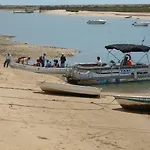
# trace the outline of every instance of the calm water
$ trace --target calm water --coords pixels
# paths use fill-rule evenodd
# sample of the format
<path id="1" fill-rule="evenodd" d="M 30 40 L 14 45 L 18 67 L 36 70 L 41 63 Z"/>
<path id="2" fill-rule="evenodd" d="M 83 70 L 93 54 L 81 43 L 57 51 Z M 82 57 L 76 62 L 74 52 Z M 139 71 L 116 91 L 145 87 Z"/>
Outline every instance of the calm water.
<path id="1" fill-rule="evenodd" d="M 11 12 L 1 12 L 0 15 L 1 22 L 0 25 L 0 34 L 16 35 L 16 37 L 14 40 L 25 42 L 25 41 L 31 44 L 46 45 L 50 45 L 69 48 L 80 49 L 81 53 L 76 55 L 73 57 L 67 59 L 69 64 L 80 62 L 95 62 L 97 55 L 101 56 L 103 62 L 108 61 L 112 59 L 116 61 L 110 54 L 108 58 L 108 52 L 104 47 L 109 44 L 120 43 L 128 43 L 141 44 L 142 39 L 145 37 L 145 41 L 144 44 L 150 46 L 150 27 L 135 27 L 131 25 L 136 19 L 113 18 L 107 17 L 99 19 L 106 19 L 107 23 L 104 25 L 90 25 L 86 24 L 87 20 L 92 19 L 98 19 L 98 17 L 79 16 L 75 16 L 67 15 L 68 16 L 60 15 L 49 15 L 36 13 L 32 14 L 14 14 Z M 140 54 L 131 54 L 134 61 L 136 61 L 144 54 L 138 53 Z M 114 52 L 115 55 L 120 58 L 123 56 L 121 52 L 115 51 Z M 120 89 L 129 89 L 128 86 L 124 85 Z M 108 86 L 112 89 L 114 89 L 114 87 Z M 117 85 L 115 89 L 119 89 Z"/>
<path id="2" fill-rule="evenodd" d="M 97 55 L 101 56 L 102 61 L 107 61 L 112 59 L 116 61 L 110 54 L 108 58 L 108 51 L 104 47 L 109 44 L 120 43 L 130 43 L 141 44 L 142 39 L 145 37 L 145 44 L 150 46 L 150 27 L 135 27 L 131 25 L 136 19 L 113 18 L 107 17 L 100 19 L 106 19 L 107 23 L 104 25 L 90 25 L 86 24 L 87 20 L 92 19 L 98 19 L 98 17 L 75 16 L 67 15 L 68 16 L 60 15 L 49 15 L 36 13 L 32 14 L 14 14 L 11 12 L 1 12 L 0 15 L 1 20 L 0 27 L 0 34 L 16 35 L 15 40 L 25 42 L 25 41 L 31 44 L 46 45 L 50 45 L 62 47 L 79 49 L 82 52 L 71 58 L 68 58 L 68 64 L 79 62 L 95 62 Z M 132 54 L 133 60 L 138 60 L 141 54 Z M 114 54 L 119 57 L 119 58 L 123 56 L 120 52 L 114 50 Z"/>

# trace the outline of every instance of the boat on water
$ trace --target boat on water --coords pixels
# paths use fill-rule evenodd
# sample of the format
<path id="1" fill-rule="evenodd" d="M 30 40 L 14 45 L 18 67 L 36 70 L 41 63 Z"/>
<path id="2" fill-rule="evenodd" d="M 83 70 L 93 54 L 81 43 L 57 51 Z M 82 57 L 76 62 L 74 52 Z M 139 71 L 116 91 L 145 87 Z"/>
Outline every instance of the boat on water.
<path id="1" fill-rule="evenodd" d="M 150 111 L 150 96 L 124 96 L 118 95 L 113 97 L 115 98 L 115 99 L 123 108 L 133 110 L 139 110 L 146 111 Z"/>
<path id="2" fill-rule="evenodd" d="M 71 68 L 60 68 L 50 67 L 52 68 L 39 67 L 28 65 L 26 65 L 14 62 L 11 62 L 10 65 L 11 68 L 13 68 L 25 70 L 37 73 L 50 74 L 65 74 L 65 72 L 69 69 Z"/>
<path id="3" fill-rule="evenodd" d="M 132 18 L 131 14 L 130 16 L 125 16 L 125 18 Z"/>
<path id="4" fill-rule="evenodd" d="M 135 22 L 131 25 L 136 26 L 148 26 L 149 24 L 149 22 Z"/>
<path id="5" fill-rule="evenodd" d="M 39 82 L 39 85 L 42 90 L 46 92 L 56 93 L 73 94 L 86 95 L 99 97 L 102 89 L 97 88 L 95 87 L 81 86 L 75 85 L 65 84 L 61 84 L 46 82 Z"/>
<path id="6" fill-rule="evenodd" d="M 106 20 L 102 20 L 98 19 L 99 20 L 88 20 L 87 23 L 90 24 L 105 24 L 106 22 Z"/>
<path id="7" fill-rule="evenodd" d="M 145 81 L 150 80 L 150 63 L 142 63 L 139 61 L 129 66 L 128 64 L 124 64 L 124 59 L 121 61 L 119 58 L 119 63 L 114 63 L 116 62 L 110 63 L 104 63 L 100 66 L 96 63 L 78 64 L 74 65 L 71 69 L 66 72 L 65 76 L 68 82 L 74 84 L 88 85 L 97 84 L 121 83 L 128 82 L 134 82 Z M 113 50 L 117 50 L 121 52 L 127 56 L 132 57 L 127 53 L 134 52 L 141 52 L 145 54 L 141 57 L 141 60 L 144 56 L 148 56 L 147 52 L 148 53 L 150 49 L 150 47 L 144 45 L 124 44 L 115 44 L 106 46 L 105 47 L 109 52 L 111 54 L 116 58 L 111 51 Z"/>
<path id="8" fill-rule="evenodd" d="M 30 9 L 26 9 L 23 11 L 13 11 L 13 13 L 34 13 L 34 10 Z"/>

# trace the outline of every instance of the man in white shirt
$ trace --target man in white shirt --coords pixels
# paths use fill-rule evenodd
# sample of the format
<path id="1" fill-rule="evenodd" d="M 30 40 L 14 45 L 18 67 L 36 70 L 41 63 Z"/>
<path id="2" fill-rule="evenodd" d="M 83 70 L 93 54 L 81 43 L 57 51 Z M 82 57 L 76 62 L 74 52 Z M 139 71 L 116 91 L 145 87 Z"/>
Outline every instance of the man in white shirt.
<path id="1" fill-rule="evenodd" d="M 5 60 L 4 64 L 4 68 L 5 66 L 8 67 L 9 66 L 11 59 L 11 54 L 8 53 Z"/>
<path id="2" fill-rule="evenodd" d="M 100 66 L 102 65 L 102 62 L 99 56 L 97 58 L 97 65 Z"/>

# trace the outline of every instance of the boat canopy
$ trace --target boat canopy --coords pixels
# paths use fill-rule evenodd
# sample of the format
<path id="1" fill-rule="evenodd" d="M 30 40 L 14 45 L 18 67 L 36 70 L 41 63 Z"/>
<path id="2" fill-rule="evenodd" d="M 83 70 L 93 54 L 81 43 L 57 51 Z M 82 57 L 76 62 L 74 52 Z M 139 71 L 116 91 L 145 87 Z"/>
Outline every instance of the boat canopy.
<path id="1" fill-rule="evenodd" d="M 148 52 L 150 49 L 150 47 L 144 45 L 140 45 L 128 44 L 115 44 L 111 45 L 105 46 L 106 49 L 115 49 L 121 51 L 122 53 L 137 52 Z"/>

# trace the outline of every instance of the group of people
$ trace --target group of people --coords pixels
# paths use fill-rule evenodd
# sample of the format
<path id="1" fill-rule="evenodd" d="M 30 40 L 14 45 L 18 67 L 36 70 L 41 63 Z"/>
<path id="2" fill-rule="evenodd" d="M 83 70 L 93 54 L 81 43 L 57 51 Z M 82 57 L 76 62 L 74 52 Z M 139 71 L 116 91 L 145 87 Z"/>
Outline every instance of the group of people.
<path id="1" fill-rule="evenodd" d="M 126 54 L 124 57 L 124 59 L 122 60 L 120 65 L 123 66 L 132 66 L 132 59 L 130 54 Z M 102 62 L 100 57 L 98 55 L 97 60 L 97 62 L 96 62 L 98 66 L 102 66 Z M 113 63 L 115 62 L 110 62 Z"/>
<path id="2" fill-rule="evenodd" d="M 30 57 L 26 57 L 22 56 L 24 57 L 19 57 L 17 61 L 15 62 L 20 63 L 26 65 L 30 64 L 29 63 L 30 58 L 31 59 Z"/>
<path id="3" fill-rule="evenodd" d="M 50 60 L 46 59 L 46 54 L 45 53 L 37 59 L 35 64 L 33 64 L 33 66 L 42 67 L 50 68 L 51 67 L 59 67 L 64 68 L 65 66 L 66 58 L 62 52 L 62 54 L 60 58 L 60 65 L 59 62 L 57 59 L 53 59 L 55 60 L 52 62 Z M 25 65 L 29 65 L 29 60 L 32 58 L 28 57 L 19 57 L 17 61 L 15 62 L 20 63 Z"/>

